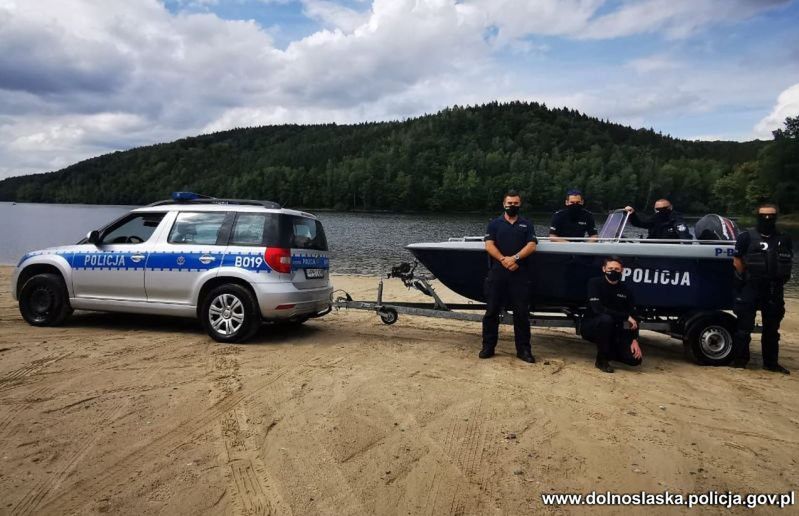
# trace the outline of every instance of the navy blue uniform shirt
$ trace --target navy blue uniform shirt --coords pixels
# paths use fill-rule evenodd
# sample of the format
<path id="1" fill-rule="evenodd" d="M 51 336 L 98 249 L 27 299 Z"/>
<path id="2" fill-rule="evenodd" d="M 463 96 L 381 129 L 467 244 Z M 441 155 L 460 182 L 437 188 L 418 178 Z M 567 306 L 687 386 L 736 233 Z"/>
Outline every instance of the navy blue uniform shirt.
<path id="1" fill-rule="evenodd" d="M 635 301 L 632 293 L 620 280 L 617 284 L 612 284 L 607 281 L 604 276 L 590 278 L 587 284 L 588 296 L 588 306 L 589 310 L 586 316 L 598 316 L 604 314 L 608 314 L 617 322 L 622 322 L 635 313 Z"/>
<path id="2" fill-rule="evenodd" d="M 553 216 L 550 228 L 550 233 L 562 238 L 581 238 L 594 236 L 598 234 L 596 229 L 594 217 L 591 212 L 581 208 L 573 213 L 568 207 L 555 212 Z"/>
<path id="3" fill-rule="evenodd" d="M 640 216 L 637 211 L 633 212 L 629 217 L 629 221 L 633 226 L 648 229 L 648 239 L 680 239 L 689 240 L 693 238 L 680 214 L 671 210 L 667 219 L 661 219 L 657 216 L 647 217 Z"/>
<path id="4" fill-rule="evenodd" d="M 503 256 L 513 256 L 517 254 L 530 242 L 538 242 L 534 230 L 533 223 L 519 216 L 514 224 L 510 224 L 503 215 L 489 222 L 486 232 L 485 241 L 492 240 Z M 500 263 L 492 258 L 491 260 L 491 267 L 501 267 Z M 524 267 L 526 259 L 519 262 L 519 267 Z"/>
<path id="5" fill-rule="evenodd" d="M 782 247 L 793 255 L 792 241 L 789 235 L 783 234 L 777 231 L 772 235 L 765 237 L 761 234 L 762 240 L 768 244 L 771 248 L 776 249 L 782 241 Z M 734 256 L 739 258 L 744 259 L 749 252 L 751 244 L 751 236 L 749 231 L 743 231 L 737 237 L 735 247 Z M 772 271 L 777 270 L 777 252 L 769 254 L 768 262 L 768 266 Z"/>
<path id="6" fill-rule="evenodd" d="M 743 231 L 737 236 L 736 240 L 734 256 L 742 258 L 749 252 L 749 248 L 751 241 L 751 237 L 748 231 Z M 793 252 L 791 237 L 775 231 L 775 234 L 768 237 L 760 236 L 771 245 L 776 245 L 776 243 L 782 240 L 784 247 Z"/>

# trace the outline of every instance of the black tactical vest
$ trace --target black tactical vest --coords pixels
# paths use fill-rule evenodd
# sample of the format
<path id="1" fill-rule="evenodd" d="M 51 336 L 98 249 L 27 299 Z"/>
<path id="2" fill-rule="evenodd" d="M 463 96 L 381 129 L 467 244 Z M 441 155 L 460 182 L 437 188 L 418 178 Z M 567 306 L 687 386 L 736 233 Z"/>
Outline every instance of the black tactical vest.
<path id="1" fill-rule="evenodd" d="M 755 280 L 786 281 L 791 277 L 792 257 L 792 252 L 784 243 L 785 237 L 779 233 L 768 239 L 764 239 L 758 231 L 753 229 L 748 231 L 750 238 L 749 246 L 746 254 L 743 258 L 749 277 Z"/>

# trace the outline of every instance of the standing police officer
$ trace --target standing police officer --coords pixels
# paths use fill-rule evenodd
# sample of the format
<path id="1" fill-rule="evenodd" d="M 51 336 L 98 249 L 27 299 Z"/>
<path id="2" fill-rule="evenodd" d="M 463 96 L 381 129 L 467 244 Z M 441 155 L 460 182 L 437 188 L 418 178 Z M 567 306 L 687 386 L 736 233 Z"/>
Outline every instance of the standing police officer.
<path id="1" fill-rule="evenodd" d="M 564 242 L 571 238 L 583 238 L 587 236 L 592 240 L 596 240 L 598 236 L 593 215 L 583 207 L 584 203 L 582 194 L 579 190 L 574 189 L 567 191 L 567 197 L 565 203 L 566 208 L 557 211 L 553 216 L 549 233 L 549 237 L 551 241 L 555 241 Z"/>
<path id="2" fill-rule="evenodd" d="M 770 371 L 790 374 L 789 370 L 778 363 L 779 343 L 779 327 L 785 313 L 783 293 L 783 287 L 790 277 L 793 253 L 791 240 L 789 236 L 780 232 L 776 228 L 778 209 L 775 204 L 762 204 L 757 211 L 757 228 L 749 230 L 738 235 L 735 248 L 734 262 L 737 290 L 734 307 L 734 312 L 737 318 L 737 327 L 733 344 L 733 367 L 745 368 L 750 358 L 749 346 L 754 325 L 756 311 L 760 309 L 762 317 L 762 346 L 763 368 Z"/>
<path id="3" fill-rule="evenodd" d="M 530 277 L 526 258 L 535 251 L 537 242 L 532 222 L 518 216 L 521 205 L 521 198 L 518 192 L 510 189 L 503 198 L 504 214 L 488 223 L 485 239 L 485 248 L 490 257 L 490 266 L 485 285 L 487 301 L 486 312 L 483 319 L 482 349 L 479 354 L 480 359 L 493 357 L 498 340 L 499 314 L 506 305 L 513 313 L 515 344 L 518 358 L 529 363 L 535 363 L 531 350 L 529 313 Z"/>
<path id="4" fill-rule="evenodd" d="M 630 214 L 630 223 L 637 227 L 648 229 L 648 239 L 674 239 L 672 240 L 684 239 L 690 240 L 693 238 L 682 218 L 680 214 L 674 211 L 671 202 L 666 199 L 658 199 L 655 203 L 654 207 L 655 215 L 651 218 L 644 218 L 640 217 L 633 207 L 627 205 L 624 209 Z"/>

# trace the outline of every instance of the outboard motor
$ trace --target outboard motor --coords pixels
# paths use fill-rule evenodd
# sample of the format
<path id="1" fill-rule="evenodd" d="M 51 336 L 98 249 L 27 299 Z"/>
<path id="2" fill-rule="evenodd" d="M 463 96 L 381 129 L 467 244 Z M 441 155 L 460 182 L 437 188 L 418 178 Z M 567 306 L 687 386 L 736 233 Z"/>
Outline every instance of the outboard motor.
<path id="1" fill-rule="evenodd" d="M 716 214 L 708 214 L 701 218 L 695 225 L 695 232 L 697 240 L 717 240 L 734 241 L 740 232 L 739 228 L 733 220 Z"/>

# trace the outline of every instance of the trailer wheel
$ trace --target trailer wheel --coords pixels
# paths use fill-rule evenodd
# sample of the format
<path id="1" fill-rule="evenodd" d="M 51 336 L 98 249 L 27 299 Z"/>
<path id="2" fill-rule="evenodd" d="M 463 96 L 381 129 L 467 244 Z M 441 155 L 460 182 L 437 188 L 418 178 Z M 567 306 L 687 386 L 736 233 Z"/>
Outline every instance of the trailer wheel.
<path id="1" fill-rule="evenodd" d="M 398 319 L 398 313 L 395 309 L 391 308 L 385 308 L 385 307 L 378 310 L 378 314 L 380 317 L 383 323 L 387 325 L 391 325 L 395 323 Z"/>
<path id="2" fill-rule="evenodd" d="M 722 366 L 727 365 L 732 361 L 733 339 L 736 323 L 735 318 L 729 314 L 721 312 L 699 316 L 689 323 L 686 329 L 684 342 L 687 352 L 695 362 L 701 365 Z"/>

